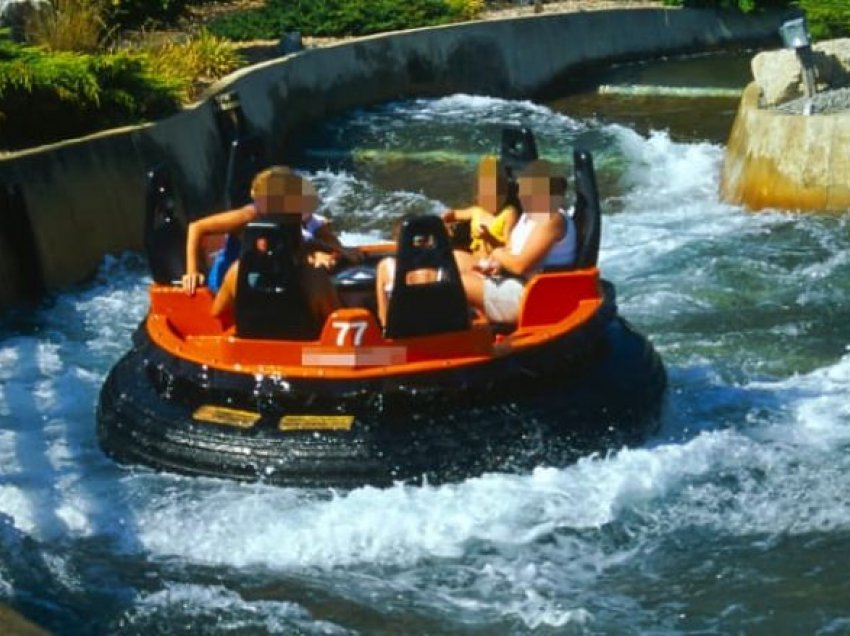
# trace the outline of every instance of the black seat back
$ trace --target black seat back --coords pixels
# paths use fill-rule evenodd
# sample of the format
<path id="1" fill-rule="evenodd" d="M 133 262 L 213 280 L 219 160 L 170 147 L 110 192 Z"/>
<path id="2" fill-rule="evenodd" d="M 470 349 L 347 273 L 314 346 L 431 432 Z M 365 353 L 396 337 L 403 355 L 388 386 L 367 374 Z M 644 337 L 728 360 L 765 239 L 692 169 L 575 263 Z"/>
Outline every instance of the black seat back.
<path id="1" fill-rule="evenodd" d="M 388 304 L 385 334 L 389 338 L 412 337 L 468 329 L 470 325 L 469 308 L 444 224 L 438 216 L 410 216 L 403 221 L 398 242 L 393 290 Z M 419 270 L 434 270 L 437 280 L 425 283 L 407 283 L 407 274 Z"/>
<path id="2" fill-rule="evenodd" d="M 144 245 L 152 277 L 155 282 L 161 284 L 169 284 L 180 279 L 186 270 L 186 229 L 183 223 L 177 218 L 175 193 L 169 173 L 164 166 L 159 165 L 148 171 L 146 181 L 146 209 L 144 231 Z"/>
<path id="3" fill-rule="evenodd" d="M 534 134 L 530 129 L 519 127 L 506 127 L 502 131 L 500 159 L 509 176 L 514 177 L 529 163 L 537 159 L 538 155 Z"/>
<path id="4" fill-rule="evenodd" d="M 306 295 L 301 283 L 301 264 L 299 258 L 299 250 L 301 243 L 301 231 L 300 218 L 294 215 L 268 215 L 266 220 L 249 223 L 244 232 L 237 283 L 235 305 L 236 335 L 243 338 L 283 339 L 302 340 L 316 338 L 321 327 L 312 316 Z"/>
<path id="5" fill-rule="evenodd" d="M 226 200 L 225 204 L 227 208 L 234 208 L 243 206 L 251 201 L 251 184 L 255 175 L 268 166 L 263 140 L 255 134 L 234 139 L 230 143 L 226 173 L 226 188 L 225 192 Z"/>
<path id="6" fill-rule="evenodd" d="M 521 210 L 518 194 L 517 175 L 531 162 L 539 158 L 534 134 L 532 130 L 522 127 L 506 127 L 502 129 L 500 160 L 508 176 L 508 192 L 502 207 L 510 205 L 516 209 Z"/>
<path id="7" fill-rule="evenodd" d="M 577 233 L 577 248 L 575 268 L 585 268 L 597 265 L 600 242 L 601 224 L 601 212 L 599 203 L 598 192 L 592 156 L 587 150 L 575 149 L 573 154 L 574 164 L 576 197 L 574 207 L 574 217 Z"/>

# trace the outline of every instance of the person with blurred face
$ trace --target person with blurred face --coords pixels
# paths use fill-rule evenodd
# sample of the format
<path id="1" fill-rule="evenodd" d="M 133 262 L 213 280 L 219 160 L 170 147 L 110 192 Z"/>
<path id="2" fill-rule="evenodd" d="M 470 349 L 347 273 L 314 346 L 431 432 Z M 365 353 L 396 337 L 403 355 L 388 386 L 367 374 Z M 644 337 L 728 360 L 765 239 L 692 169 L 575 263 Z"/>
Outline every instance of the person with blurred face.
<path id="1" fill-rule="evenodd" d="M 328 219 L 314 212 L 318 205 L 318 196 L 312 184 L 307 180 L 297 176 L 286 166 L 275 166 L 257 173 L 252 182 L 251 191 L 252 201 L 244 206 L 205 217 L 189 223 L 186 244 L 186 256 L 187 270 L 181 280 L 181 285 L 190 295 L 205 282 L 213 293 L 218 291 L 231 264 L 236 261 L 241 250 L 240 234 L 247 224 L 277 210 L 287 210 L 301 214 L 302 235 L 306 241 L 315 243 L 324 253 L 317 251 L 313 257 L 314 264 L 329 268 L 334 267 L 340 255 L 356 262 L 362 258 L 358 250 L 344 247 L 334 233 Z M 216 234 L 227 234 L 225 245 L 215 258 L 206 277 L 199 268 L 201 247 L 204 237 Z M 284 191 L 288 187 L 295 190 Z"/>
<path id="2" fill-rule="evenodd" d="M 318 197 L 311 183 L 282 166 L 275 166 L 261 172 L 254 178 L 251 189 L 252 203 L 237 209 L 224 212 L 201 219 L 190 224 L 187 239 L 187 271 L 182 280 L 183 288 L 192 295 L 198 286 L 203 284 L 204 278 L 197 268 L 197 252 L 202 239 L 206 234 L 226 232 L 230 234 L 240 233 L 248 223 L 271 214 L 279 215 L 284 214 L 299 215 L 302 228 L 302 238 L 307 234 L 303 225 L 304 218 L 310 219 L 318 205 Z M 318 319 L 322 320 L 340 305 L 338 298 L 327 271 L 336 264 L 336 254 L 319 251 L 308 241 L 304 241 L 300 254 L 296 255 L 306 266 L 301 268 L 301 283 L 306 292 L 311 310 Z M 213 315 L 221 316 L 233 305 L 238 277 L 238 251 L 235 258 L 228 266 L 217 289 L 212 308 Z M 262 250 L 264 245 L 258 244 L 257 249 Z"/>
<path id="3" fill-rule="evenodd" d="M 440 216 L 450 229 L 454 223 L 469 222 L 471 239 L 467 249 L 455 251 L 455 255 L 460 271 L 470 271 L 476 261 L 489 255 L 494 248 L 505 245 L 510 232 L 517 220 L 519 212 L 509 200 L 508 176 L 499 159 L 492 155 L 486 155 L 479 163 L 477 174 L 477 197 L 476 204 L 466 208 L 447 210 Z"/>
<path id="4" fill-rule="evenodd" d="M 506 246 L 496 248 L 485 258 L 479 260 L 471 271 L 462 272 L 463 285 L 470 304 L 483 311 L 490 321 L 512 323 L 518 318 L 523 287 L 526 279 L 547 267 L 566 267 L 572 265 L 576 259 L 577 241 L 576 228 L 570 213 L 565 210 L 566 192 L 566 178 L 556 174 L 552 165 L 543 159 L 532 162 L 521 172 L 517 181 L 519 201 L 523 212 L 512 229 Z"/>

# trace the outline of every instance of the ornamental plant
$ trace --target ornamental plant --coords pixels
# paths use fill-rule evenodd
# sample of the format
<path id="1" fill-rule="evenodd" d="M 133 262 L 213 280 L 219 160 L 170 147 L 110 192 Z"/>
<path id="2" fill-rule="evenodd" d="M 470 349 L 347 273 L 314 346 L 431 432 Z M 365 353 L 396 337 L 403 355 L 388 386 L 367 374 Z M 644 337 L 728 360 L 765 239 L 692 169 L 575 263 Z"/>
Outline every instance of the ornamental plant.
<path id="1" fill-rule="evenodd" d="M 815 40 L 850 36 L 850 3 L 846 0 L 800 0 L 795 4 L 805 11 L 808 23 L 812 36 Z"/>
<path id="2" fill-rule="evenodd" d="M 12 42 L 8 37 L 0 36 L 0 148 L 11 149 L 75 137 L 101 129 L 158 118 L 177 111 L 180 107 L 179 86 L 172 79 L 154 76 L 143 58 L 127 52 L 97 55 L 61 51 L 53 52 Z"/>
<path id="3" fill-rule="evenodd" d="M 25 37 L 31 43 L 57 51 L 95 52 L 101 48 L 107 34 L 106 24 L 102 16 L 101 6 L 97 0 L 52 0 L 49 4 L 38 9 L 27 19 L 25 26 Z"/>
<path id="4" fill-rule="evenodd" d="M 235 40 L 271 39 L 280 37 L 285 31 L 299 31 L 303 34 L 318 36 L 351 36 L 403 29 L 443 24 L 475 18 L 484 8 L 484 2 L 480 0 L 370 0 L 366 2 L 359 0 L 266 0 L 266 4 L 259 8 L 231 14 L 213 20 L 209 26 L 212 33 Z"/>
<path id="5" fill-rule="evenodd" d="M 731 10 L 739 10 L 747 13 L 767 9 L 776 9 L 786 7 L 800 9 L 805 12 L 810 32 L 815 40 L 822 39 L 850 36 L 850 2 L 846 0 L 664 0 L 664 4 L 668 6 L 679 6 L 697 8 L 713 8 Z"/>
<path id="6" fill-rule="evenodd" d="M 181 98 L 187 102 L 196 99 L 204 88 L 216 80 L 239 68 L 245 62 L 231 42 L 222 39 L 212 34 L 205 28 L 194 34 L 177 39 L 153 40 L 142 41 L 137 50 L 146 57 L 150 70 L 156 75 L 167 78 L 180 87 Z"/>

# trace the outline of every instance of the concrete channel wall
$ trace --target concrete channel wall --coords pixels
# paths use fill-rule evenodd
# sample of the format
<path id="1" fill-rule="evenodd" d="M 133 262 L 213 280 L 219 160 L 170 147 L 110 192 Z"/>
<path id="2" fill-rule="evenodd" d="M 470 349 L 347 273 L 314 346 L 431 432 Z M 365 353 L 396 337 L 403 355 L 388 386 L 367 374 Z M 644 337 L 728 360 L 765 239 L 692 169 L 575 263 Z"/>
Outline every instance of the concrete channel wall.
<path id="1" fill-rule="evenodd" d="M 145 173 L 152 165 L 163 164 L 170 170 L 179 194 L 179 205 L 188 219 L 223 208 L 226 147 L 218 122 L 214 94 L 234 91 L 240 100 L 247 128 L 265 139 L 271 159 L 280 158 L 292 133 L 345 110 L 394 99 L 462 92 L 512 98 L 539 96 L 573 73 L 600 64 L 737 45 L 775 38 L 780 21 L 779 15 L 746 16 L 699 10 L 635 9 L 544 15 L 471 23 L 373 36 L 303 52 L 242 70 L 215 86 L 207 99 L 192 108 L 154 124 L 105 132 L 94 136 L 9 155 L 0 160 L 0 306 L 7 306 L 42 290 L 54 290 L 83 281 L 94 272 L 105 254 L 142 248 Z"/>

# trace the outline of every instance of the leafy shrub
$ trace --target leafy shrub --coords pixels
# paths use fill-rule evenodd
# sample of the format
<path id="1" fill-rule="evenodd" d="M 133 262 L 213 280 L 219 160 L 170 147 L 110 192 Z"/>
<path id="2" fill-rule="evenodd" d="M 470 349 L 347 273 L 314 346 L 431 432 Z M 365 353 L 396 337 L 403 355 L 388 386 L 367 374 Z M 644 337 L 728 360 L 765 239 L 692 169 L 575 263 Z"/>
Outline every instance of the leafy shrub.
<path id="1" fill-rule="evenodd" d="M 757 10 L 788 6 L 791 0 L 664 0 L 663 4 L 669 6 L 681 6 L 693 8 L 714 8 L 730 10 L 735 9 L 748 13 Z"/>
<path id="2" fill-rule="evenodd" d="M 370 0 L 366 2 L 359 0 L 267 0 L 264 7 L 223 16 L 211 22 L 210 29 L 216 34 L 235 40 L 270 39 L 280 37 L 285 31 L 296 31 L 315 36 L 339 36 L 362 35 L 386 31 L 443 24 L 475 17 L 483 8 L 483 2 L 479 0 Z"/>
<path id="3" fill-rule="evenodd" d="M 195 99 L 204 87 L 238 68 L 245 62 L 231 43 L 216 36 L 204 29 L 196 34 L 180 41 L 171 40 L 143 42 L 139 49 L 147 58 L 151 71 L 160 76 L 171 80 L 180 87 L 181 96 L 184 101 Z"/>
<path id="4" fill-rule="evenodd" d="M 810 28 L 812 37 L 816 40 L 850 36 L 850 4 L 845 0 L 800 0 L 796 4 L 806 12 L 807 22 Z"/>
<path id="5" fill-rule="evenodd" d="M 484 0 L 446 0 L 451 12 L 466 20 L 472 20 L 479 16 L 486 8 L 486 4 Z"/>
<path id="6" fill-rule="evenodd" d="M 103 55 L 94 55 L 65 52 L 49 52 L 33 47 L 18 45 L 0 37 L 0 144 L 6 148 L 22 147 L 77 136 L 101 129 L 162 117 L 179 109 L 179 89 L 171 79 L 153 77 L 144 58 L 127 52 Z"/>
<path id="7" fill-rule="evenodd" d="M 795 7 L 805 11 L 807 23 L 814 40 L 850 36 L 850 2 L 846 0 L 664 0 L 664 4 L 670 6 L 703 7 L 730 9 L 739 9 L 745 12 L 772 8 Z"/>
<path id="8" fill-rule="evenodd" d="M 99 49 L 103 40 L 105 29 L 105 24 L 101 16 L 101 5 L 95 0 L 51 0 L 50 4 L 33 12 L 25 23 L 25 38 L 32 43 L 57 51 L 62 50 L 68 51 L 93 52 Z"/>

